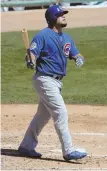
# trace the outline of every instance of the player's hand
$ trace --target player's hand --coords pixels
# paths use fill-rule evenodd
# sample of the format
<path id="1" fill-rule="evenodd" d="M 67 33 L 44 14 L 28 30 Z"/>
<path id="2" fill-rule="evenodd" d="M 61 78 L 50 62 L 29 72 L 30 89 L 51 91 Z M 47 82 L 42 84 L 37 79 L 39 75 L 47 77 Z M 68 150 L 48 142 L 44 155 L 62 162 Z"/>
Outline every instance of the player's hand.
<path id="1" fill-rule="evenodd" d="M 84 57 L 82 56 L 77 56 L 76 60 L 76 64 L 79 68 L 80 67 L 84 64 Z"/>
<path id="2" fill-rule="evenodd" d="M 30 61 L 27 61 L 27 68 L 34 69 L 34 63 Z"/>
<path id="3" fill-rule="evenodd" d="M 27 55 L 26 54 L 25 59 L 27 67 L 27 68 L 34 69 L 35 68 L 35 64 L 33 63 L 34 62 L 29 60 Z"/>

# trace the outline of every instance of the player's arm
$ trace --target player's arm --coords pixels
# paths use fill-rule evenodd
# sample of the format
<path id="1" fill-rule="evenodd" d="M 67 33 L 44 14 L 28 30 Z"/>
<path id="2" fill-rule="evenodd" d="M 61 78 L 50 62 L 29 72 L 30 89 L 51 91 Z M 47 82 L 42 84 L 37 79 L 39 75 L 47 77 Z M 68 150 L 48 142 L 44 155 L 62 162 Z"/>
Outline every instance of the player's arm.
<path id="1" fill-rule="evenodd" d="M 69 59 L 73 59 L 78 67 L 81 67 L 83 65 L 85 60 L 84 59 L 84 58 L 80 53 L 75 44 L 73 40 L 71 40 L 71 47 L 69 57 Z"/>
<path id="2" fill-rule="evenodd" d="M 32 60 L 30 60 L 28 54 L 25 55 L 25 60 L 28 68 L 34 69 L 35 68 L 36 60 L 35 56 L 30 52 L 29 52 Z"/>
<path id="3" fill-rule="evenodd" d="M 37 58 L 39 58 L 41 50 L 43 46 L 43 42 L 41 37 L 37 35 L 37 36 L 34 37 L 32 41 L 29 49 L 31 57 L 32 57 L 32 62 L 27 59 L 27 57 L 26 55 L 25 59 L 27 63 L 28 68 L 32 68 L 33 65 L 33 69 L 35 67 Z"/>

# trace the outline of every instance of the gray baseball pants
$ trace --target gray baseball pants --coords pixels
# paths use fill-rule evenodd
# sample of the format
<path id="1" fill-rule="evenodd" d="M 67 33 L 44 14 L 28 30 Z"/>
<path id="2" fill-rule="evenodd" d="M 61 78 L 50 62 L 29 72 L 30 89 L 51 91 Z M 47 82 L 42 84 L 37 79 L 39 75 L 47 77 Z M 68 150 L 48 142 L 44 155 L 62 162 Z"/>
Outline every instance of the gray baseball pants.
<path id="1" fill-rule="evenodd" d="M 62 82 L 51 77 L 40 74 L 35 74 L 33 78 L 33 84 L 38 94 L 39 98 L 39 102 L 37 112 L 30 124 L 27 130 L 23 140 L 20 146 L 28 149 L 29 150 L 34 150 L 36 147 L 38 143 L 38 136 L 43 128 L 48 122 L 50 118 L 52 118 L 54 122 L 55 129 L 59 138 L 61 145 L 63 155 L 69 154 L 72 150 L 72 141 L 68 126 L 68 115 L 66 107 L 63 99 L 61 95 Z"/>

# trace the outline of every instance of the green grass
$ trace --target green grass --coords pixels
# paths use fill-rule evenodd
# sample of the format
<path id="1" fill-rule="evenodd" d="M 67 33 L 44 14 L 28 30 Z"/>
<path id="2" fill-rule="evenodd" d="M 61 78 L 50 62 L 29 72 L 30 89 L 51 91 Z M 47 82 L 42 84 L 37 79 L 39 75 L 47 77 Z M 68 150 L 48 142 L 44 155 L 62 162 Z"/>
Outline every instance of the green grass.
<path id="1" fill-rule="evenodd" d="M 75 42 L 78 48 L 85 58 L 85 65 L 81 68 L 76 67 L 73 61 L 68 61 L 67 72 L 67 76 L 63 80 L 63 85 L 62 94 L 66 103 L 85 104 L 100 104 L 107 105 L 107 27 L 93 27 L 91 28 L 86 28 L 68 29 L 64 30 L 71 35 Z M 32 83 L 32 78 L 34 71 L 27 69 L 24 60 L 25 51 L 24 46 L 20 32 L 14 32 L 10 33 L 1 33 L 1 47 L 2 51 L 1 56 L 1 103 L 37 103 L 37 96 L 33 88 Z M 29 32 L 30 41 L 36 32 L 32 31 L 34 32 Z"/>

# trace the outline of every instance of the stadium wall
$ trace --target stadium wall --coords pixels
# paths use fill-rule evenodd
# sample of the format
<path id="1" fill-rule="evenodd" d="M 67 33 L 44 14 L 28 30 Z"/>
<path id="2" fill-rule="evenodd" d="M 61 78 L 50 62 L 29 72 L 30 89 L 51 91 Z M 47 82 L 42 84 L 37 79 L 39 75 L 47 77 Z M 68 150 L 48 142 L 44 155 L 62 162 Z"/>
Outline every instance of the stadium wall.
<path id="1" fill-rule="evenodd" d="M 53 4 L 59 4 L 64 7 L 69 8 L 94 8 L 107 7 L 107 1 L 105 0 L 95 1 L 97 0 L 1 0 L 1 11 L 5 12 L 6 11 L 17 11 L 33 9 L 41 9 L 46 8 Z"/>

